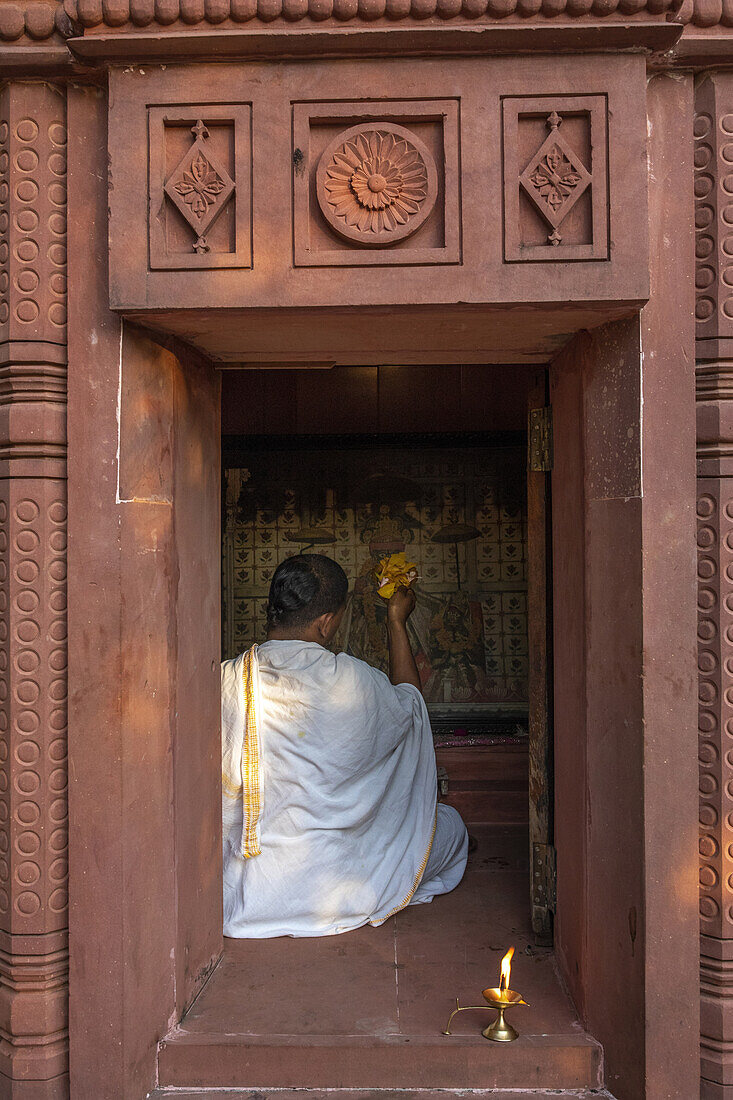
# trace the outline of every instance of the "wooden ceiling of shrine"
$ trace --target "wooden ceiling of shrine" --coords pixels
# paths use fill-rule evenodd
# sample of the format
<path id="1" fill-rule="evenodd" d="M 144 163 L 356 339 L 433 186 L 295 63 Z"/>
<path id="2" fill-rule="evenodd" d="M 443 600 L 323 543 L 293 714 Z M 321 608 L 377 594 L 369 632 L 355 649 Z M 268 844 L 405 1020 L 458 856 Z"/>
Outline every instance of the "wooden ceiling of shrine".
<path id="1" fill-rule="evenodd" d="M 536 368 L 446 365 L 442 366 L 419 366 L 343 367 L 330 370 L 224 371 L 222 394 L 222 434 L 226 436 L 299 435 L 430 433 L 454 433 L 524 431 L 527 423 L 528 388 L 539 373 Z"/>

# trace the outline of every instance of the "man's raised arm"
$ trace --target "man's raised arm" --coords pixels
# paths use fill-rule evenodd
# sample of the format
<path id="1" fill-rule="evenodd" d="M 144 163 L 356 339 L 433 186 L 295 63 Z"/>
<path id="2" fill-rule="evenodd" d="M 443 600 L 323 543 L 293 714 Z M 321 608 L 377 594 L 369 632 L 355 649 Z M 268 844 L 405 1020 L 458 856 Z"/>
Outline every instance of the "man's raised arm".
<path id="1" fill-rule="evenodd" d="M 417 667 L 406 629 L 406 622 L 415 607 L 415 596 L 412 590 L 403 586 L 396 589 L 388 602 L 387 613 L 387 621 L 389 656 L 389 676 L 392 684 L 409 683 L 421 691 L 421 685 Z"/>

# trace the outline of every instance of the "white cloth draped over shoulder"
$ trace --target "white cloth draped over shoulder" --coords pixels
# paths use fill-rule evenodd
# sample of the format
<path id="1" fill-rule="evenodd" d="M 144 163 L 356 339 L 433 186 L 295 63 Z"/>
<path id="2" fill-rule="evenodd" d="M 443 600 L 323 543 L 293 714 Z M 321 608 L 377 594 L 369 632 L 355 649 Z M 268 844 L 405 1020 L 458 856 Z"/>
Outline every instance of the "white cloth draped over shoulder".
<path id="1" fill-rule="evenodd" d="M 378 925 L 412 901 L 427 864 L 436 827 L 436 767 L 429 718 L 421 693 L 409 684 L 393 686 L 383 673 L 346 654 L 335 655 L 314 642 L 270 641 L 222 664 L 224 933 L 232 937 L 315 936 L 344 932 L 368 923 Z M 251 671 L 249 708 L 247 704 L 248 663 Z"/>

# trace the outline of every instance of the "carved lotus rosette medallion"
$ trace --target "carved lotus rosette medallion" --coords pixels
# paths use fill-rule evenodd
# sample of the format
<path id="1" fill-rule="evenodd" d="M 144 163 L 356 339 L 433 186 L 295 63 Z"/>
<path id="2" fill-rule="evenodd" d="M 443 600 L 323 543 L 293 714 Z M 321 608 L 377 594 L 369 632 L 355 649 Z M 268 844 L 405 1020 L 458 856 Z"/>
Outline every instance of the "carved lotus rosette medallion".
<path id="1" fill-rule="evenodd" d="M 321 210 L 328 224 L 342 237 L 366 247 L 384 247 L 410 236 L 423 224 L 434 208 L 438 190 L 437 170 L 431 152 L 415 134 L 398 125 L 380 122 L 357 125 L 341 133 L 322 154 L 316 174 L 316 193 Z"/>

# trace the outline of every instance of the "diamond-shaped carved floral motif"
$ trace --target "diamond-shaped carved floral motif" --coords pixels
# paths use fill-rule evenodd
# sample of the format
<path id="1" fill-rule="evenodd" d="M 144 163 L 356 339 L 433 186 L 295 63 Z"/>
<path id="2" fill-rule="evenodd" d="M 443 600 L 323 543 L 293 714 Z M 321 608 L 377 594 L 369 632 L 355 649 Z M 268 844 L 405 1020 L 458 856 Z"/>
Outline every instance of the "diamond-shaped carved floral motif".
<path id="1" fill-rule="evenodd" d="M 164 185 L 164 191 L 180 212 L 197 236 L 193 248 L 196 253 L 207 252 L 209 247 L 204 235 L 224 208 L 235 189 L 234 181 L 208 148 L 209 132 L 200 119 L 192 129 L 195 140 Z"/>
<path id="2" fill-rule="evenodd" d="M 591 184 L 593 176 L 587 170 L 576 153 L 571 149 L 559 130 L 562 119 L 555 111 L 546 120 L 551 131 L 542 145 L 520 176 L 520 185 L 554 231 L 547 237 L 551 244 L 558 245 L 562 239 L 558 231 L 560 225 L 580 197 Z"/>

